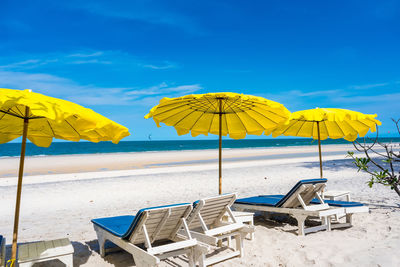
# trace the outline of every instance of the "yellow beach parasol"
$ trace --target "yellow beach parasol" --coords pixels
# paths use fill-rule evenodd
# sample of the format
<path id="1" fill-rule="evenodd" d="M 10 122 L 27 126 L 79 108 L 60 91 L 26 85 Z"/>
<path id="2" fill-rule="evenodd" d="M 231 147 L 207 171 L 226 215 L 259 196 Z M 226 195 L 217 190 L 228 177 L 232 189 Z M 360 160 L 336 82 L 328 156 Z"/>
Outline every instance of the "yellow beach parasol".
<path id="1" fill-rule="evenodd" d="M 145 117 L 147 119 L 152 117 L 159 128 L 160 122 L 174 127 L 179 135 L 183 135 L 190 132 L 193 137 L 203 134 L 207 136 L 208 133 L 219 135 L 219 194 L 222 194 L 222 171 L 221 167 L 222 147 L 222 136 L 228 136 L 234 139 L 240 139 L 245 138 L 247 134 L 254 135 L 268 134 L 279 125 L 286 122 L 291 113 L 281 104 L 261 97 L 232 93 L 209 93 L 205 94 L 196 94 L 173 98 L 163 98 L 157 106 L 153 107 Z"/>
<path id="2" fill-rule="evenodd" d="M 31 92 L 30 90 L 13 90 L 0 88 L 0 144 L 5 143 L 22 136 L 22 140 L 17 192 L 16 201 L 11 263 L 12 266 L 16 258 L 19 216 L 22 184 L 26 143 L 27 138 L 36 145 L 42 147 L 49 147 L 53 138 L 72 141 L 87 140 L 93 142 L 106 141 L 108 140 L 117 143 L 123 138 L 129 135 L 128 129 L 91 110 L 71 102 Z"/>
<path id="3" fill-rule="evenodd" d="M 323 177 L 322 167 L 321 144 L 321 140 L 324 140 L 328 138 L 336 139 L 343 138 L 348 141 L 354 141 L 358 136 L 362 137 L 366 135 L 368 131 L 375 132 L 376 130 L 376 125 L 381 125 L 381 122 L 375 119 L 376 115 L 365 114 L 358 112 L 344 109 L 326 108 L 317 108 L 315 109 L 303 110 L 292 113 L 287 124 L 282 125 L 273 131 L 272 135 L 275 137 L 282 135 L 288 136 L 311 137 L 318 140 L 320 167 L 320 177 Z"/>

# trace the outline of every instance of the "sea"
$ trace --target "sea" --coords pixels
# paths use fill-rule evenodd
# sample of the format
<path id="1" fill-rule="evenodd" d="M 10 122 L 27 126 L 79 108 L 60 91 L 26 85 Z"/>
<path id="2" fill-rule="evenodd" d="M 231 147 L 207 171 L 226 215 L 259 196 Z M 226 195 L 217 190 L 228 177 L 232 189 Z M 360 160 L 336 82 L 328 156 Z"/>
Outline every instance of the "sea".
<path id="1" fill-rule="evenodd" d="M 160 141 L 156 140 L 148 141 L 122 141 L 117 144 L 106 142 L 93 143 L 84 141 L 80 142 L 53 142 L 50 147 L 46 148 L 38 147 L 31 143 L 27 143 L 26 154 L 28 156 L 62 155 L 71 154 L 86 154 L 109 153 L 137 152 L 156 151 L 198 150 L 205 149 L 218 149 L 218 139 L 214 140 L 180 140 Z M 303 146 L 318 145 L 318 141 L 305 138 L 300 138 L 292 139 L 288 138 L 282 139 L 245 139 L 235 140 L 229 139 L 223 140 L 222 145 L 223 149 L 246 148 L 266 148 L 275 147 L 298 146 Z M 21 143 L 7 143 L 5 144 L 0 144 L 0 157 L 12 157 L 19 156 L 21 151 Z M 329 139 L 321 141 L 322 145 L 333 144 L 349 144 L 351 143 L 343 139 Z M 386 138 L 380 138 L 379 141 L 384 143 L 391 142 L 400 143 L 400 137 L 388 137 Z M 368 139 L 369 143 L 373 139 Z"/>

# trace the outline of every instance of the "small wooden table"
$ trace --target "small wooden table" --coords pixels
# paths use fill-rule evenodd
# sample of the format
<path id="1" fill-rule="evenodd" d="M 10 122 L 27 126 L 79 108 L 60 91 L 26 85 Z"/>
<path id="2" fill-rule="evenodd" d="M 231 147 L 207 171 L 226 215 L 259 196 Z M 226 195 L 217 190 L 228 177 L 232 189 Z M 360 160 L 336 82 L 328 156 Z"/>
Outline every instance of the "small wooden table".
<path id="1" fill-rule="evenodd" d="M 323 192 L 322 196 L 324 199 L 335 200 L 340 197 L 346 197 L 346 200 L 349 201 L 350 201 L 350 191 L 337 191 L 331 190 L 333 191 L 327 191 Z"/>
<path id="2" fill-rule="evenodd" d="M 20 267 L 30 267 L 35 263 L 57 259 L 64 263 L 68 267 L 73 267 L 73 256 L 74 250 L 68 238 L 61 239 L 23 244 L 18 246 L 18 262 Z"/>

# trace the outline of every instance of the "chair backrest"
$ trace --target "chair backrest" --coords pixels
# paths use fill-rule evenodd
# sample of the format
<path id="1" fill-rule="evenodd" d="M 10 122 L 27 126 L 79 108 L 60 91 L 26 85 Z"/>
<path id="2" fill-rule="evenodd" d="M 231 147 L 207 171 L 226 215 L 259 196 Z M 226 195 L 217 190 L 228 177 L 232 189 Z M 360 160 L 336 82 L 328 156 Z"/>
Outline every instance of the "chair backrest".
<path id="1" fill-rule="evenodd" d="M 201 227 L 204 231 L 217 224 L 221 221 L 222 216 L 228 211 L 236 199 L 236 193 L 231 193 L 213 197 L 205 198 L 198 201 L 194 202 L 193 206 L 194 206 L 193 210 L 189 216 L 187 222 L 189 229 L 193 229 Z"/>
<path id="2" fill-rule="evenodd" d="M 168 239 L 173 239 L 181 228 L 192 210 L 192 205 L 189 203 L 182 203 L 184 204 L 179 204 L 164 206 L 148 208 L 140 210 L 135 217 L 135 218 L 126 234 L 121 238 L 129 239 L 132 244 L 146 243 L 146 247 L 151 247 L 151 245 L 154 241 Z"/>
<path id="3" fill-rule="evenodd" d="M 297 183 L 276 205 L 276 207 L 291 208 L 296 208 L 300 206 L 309 205 L 312 200 L 316 197 L 321 200 L 321 204 L 325 204 L 320 196 L 322 191 L 326 185 L 327 179 L 309 179 L 307 180 L 302 180 Z M 301 200 L 297 197 L 300 196 Z M 301 203 L 302 200 L 305 203 Z"/>

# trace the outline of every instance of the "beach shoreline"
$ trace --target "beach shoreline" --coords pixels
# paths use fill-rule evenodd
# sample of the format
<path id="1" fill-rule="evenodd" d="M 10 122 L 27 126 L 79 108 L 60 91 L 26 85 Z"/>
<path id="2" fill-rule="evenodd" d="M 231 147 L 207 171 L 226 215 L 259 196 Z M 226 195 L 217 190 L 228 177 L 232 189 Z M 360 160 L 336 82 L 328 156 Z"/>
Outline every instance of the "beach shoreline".
<path id="1" fill-rule="evenodd" d="M 204 163 L 215 162 L 218 160 L 218 150 L 214 149 L 206 149 L 202 150 L 187 150 L 159 151 L 106 153 L 86 154 L 54 155 L 28 156 L 26 158 L 24 171 L 26 176 L 56 174 L 91 172 L 140 169 L 153 167 L 200 164 Z M 307 157 L 308 160 L 318 159 L 318 148 L 314 146 L 290 146 L 286 147 L 250 148 L 237 148 L 223 149 L 223 162 L 240 161 L 253 161 L 263 159 L 285 158 L 289 159 L 295 157 Z M 19 162 L 19 157 L 4 157 L 0 159 L 0 179 L 4 177 L 15 177 Z M 323 157 L 337 155 L 338 157 L 347 155 L 347 151 L 355 149 L 349 144 L 347 145 L 327 145 L 323 147 Z"/>
<path id="2" fill-rule="evenodd" d="M 134 266 L 131 255 L 123 251 L 111 253 L 104 259 L 99 256 L 95 232 L 90 222 L 92 218 L 134 214 L 140 209 L 146 207 L 193 201 L 218 194 L 218 152 L 213 150 L 197 151 L 175 151 L 147 153 L 136 152 L 132 153 L 69 156 L 27 157 L 26 162 L 28 175 L 24 176 L 21 209 L 19 242 L 29 242 L 67 237 L 71 240 L 75 250 L 74 261 L 77 266 Z M 323 146 L 324 177 L 328 178 L 328 190 L 350 190 L 353 201 L 360 201 L 369 205 L 370 213 L 354 215 L 354 227 L 330 232 L 321 231 L 299 238 L 294 232 L 297 226 L 290 221 L 273 221 L 256 217 L 255 241 L 245 240 L 245 257 L 223 262 L 215 266 L 378 266 L 396 266 L 400 264 L 399 258 L 394 256 L 400 248 L 400 213 L 398 196 L 386 187 L 377 184 L 371 189 L 366 185 L 370 175 L 357 171 L 350 159 L 345 157 L 350 146 Z M 296 148 L 239 149 L 223 150 L 223 176 L 222 185 L 223 193 L 235 192 L 241 197 L 269 194 L 286 193 L 299 179 L 319 178 L 318 148 L 312 146 Z M 8 250 L 11 241 L 16 187 L 15 176 L 0 176 L 0 200 L 2 204 L 0 222 L 0 231 L 7 239 Z M 0 169 L 5 168 L 11 169 L 18 165 L 18 158 L 14 162 L 0 159 Z M 106 170 L 99 170 L 107 161 L 110 167 Z M 51 169 L 60 173 L 47 173 Z M 164 261 L 161 266 L 171 266 Z M 42 174 L 34 174 L 35 169 Z M 126 170 L 123 166 L 132 166 Z M 306 153 L 313 153 L 302 157 Z"/>

